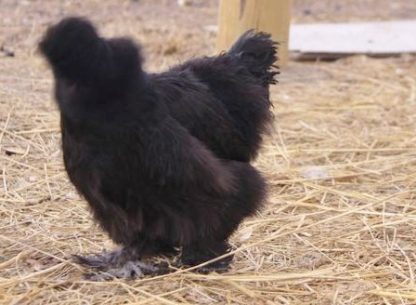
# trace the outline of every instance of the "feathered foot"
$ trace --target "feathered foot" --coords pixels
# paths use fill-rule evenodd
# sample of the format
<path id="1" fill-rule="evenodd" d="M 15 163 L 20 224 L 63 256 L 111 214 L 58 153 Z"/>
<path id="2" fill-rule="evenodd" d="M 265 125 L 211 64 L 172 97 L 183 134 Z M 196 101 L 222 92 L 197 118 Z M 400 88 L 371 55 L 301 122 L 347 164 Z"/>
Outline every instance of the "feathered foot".
<path id="1" fill-rule="evenodd" d="M 183 247 L 180 263 L 185 266 L 195 266 L 223 255 L 232 251 L 232 247 L 226 242 L 220 242 L 213 244 L 208 245 L 210 246 L 202 245 L 200 243 L 187 246 Z M 228 271 L 231 263 L 233 259 L 233 254 L 226 257 L 196 269 L 197 272 L 204 273 L 216 272 L 221 273 Z"/>
<path id="2" fill-rule="evenodd" d="M 74 262 L 87 268 L 94 269 L 94 273 L 88 273 L 84 274 L 87 279 L 99 281 L 104 280 L 108 280 L 114 278 L 125 278 L 129 279 L 141 277 L 148 275 L 152 276 L 164 274 L 172 271 L 167 264 L 161 263 L 155 265 L 146 263 L 141 260 L 142 256 L 135 247 L 126 247 L 110 252 L 103 251 L 105 252 L 98 254 L 89 256 L 73 255 L 72 257 Z M 174 252 L 171 248 L 169 254 L 173 254 Z"/>

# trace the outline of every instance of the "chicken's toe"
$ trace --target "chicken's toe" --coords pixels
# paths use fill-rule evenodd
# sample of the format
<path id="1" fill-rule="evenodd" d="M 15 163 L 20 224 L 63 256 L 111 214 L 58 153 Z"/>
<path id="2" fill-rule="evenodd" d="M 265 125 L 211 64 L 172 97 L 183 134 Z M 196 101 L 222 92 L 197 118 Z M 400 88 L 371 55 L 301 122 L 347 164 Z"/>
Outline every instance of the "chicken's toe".
<path id="1" fill-rule="evenodd" d="M 158 265 L 154 265 L 142 262 L 143 261 L 130 261 L 119 267 L 113 267 L 106 270 L 100 270 L 95 273 L 88 273 L 84 274 L 85 278 L 92 281 L 105 281 L 110 280 L 115 278 L 124 279 L 132 279 L 144 277 L 146 275 L 158 275 L 167 273 L 171 271 L 167 266 L 162 264 Z"/>
<path id="2" fill-rule="evenodd" d="M 101 253 L 89 256 L 71 255 L 74 262 L 85 267 L 92 268 L 103 269 L 107 269 L 120 267 L 131 261 L 135 261 L 139 259 L 139 257 L 136 252 L 132 251 L 126 247 L 121 249 L 109 252 L 105 251 Z"/>

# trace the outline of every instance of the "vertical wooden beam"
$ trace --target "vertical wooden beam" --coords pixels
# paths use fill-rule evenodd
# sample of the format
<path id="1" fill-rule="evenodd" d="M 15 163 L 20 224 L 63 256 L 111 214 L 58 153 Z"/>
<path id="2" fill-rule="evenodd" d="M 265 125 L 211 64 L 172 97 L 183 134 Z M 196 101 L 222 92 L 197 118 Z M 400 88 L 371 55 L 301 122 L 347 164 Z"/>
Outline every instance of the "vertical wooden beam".
<path id="1" fill-rule="evenodd" d="M 217 41 L 217 50 L 222 51 L 227 50 L 236 39 L 244 32 L 249 29 L 253 29 L 270 33 L 274 39 L 280 43 L 279 48 L 279 65 L 284 65 L 288 59 L 288 47 L 291 5 L 291 0 L 220 0 L 219 11 L 219 29 Z"/>

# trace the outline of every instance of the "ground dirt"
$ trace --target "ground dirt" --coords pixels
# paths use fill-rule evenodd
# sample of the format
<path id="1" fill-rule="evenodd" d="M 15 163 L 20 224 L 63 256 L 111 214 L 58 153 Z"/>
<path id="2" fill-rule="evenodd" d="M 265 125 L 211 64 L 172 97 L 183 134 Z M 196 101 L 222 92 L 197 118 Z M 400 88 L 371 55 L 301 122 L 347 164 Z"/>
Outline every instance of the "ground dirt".
<path id="1" fill-rule="evenodd" d="M 269 196 L 264 211 L 244 222 L 231 240 L 236 249 L 234 266 L 228 273 L 204 275 L 181 271 L 165 276 L 128 281 L 95 282 L 82 279 L 82 270 L 71 262 L 69 254 L 97 252 L 114 247 L 102 231 L 94 225 L 84 200 L 77 195 L 64 173 L 60 148 L 59 115 L 53 102 L 51 74 L 37 50 L 37 43 L 47 26 L 67 15 L 83 15 L 93 19 L 104 36 L 131 36 L 143 46 L 147 70 L 160 71 L 191 57 L 215 54 L 215 33 L 207 29 L 217 22 L 217 1 L 194 0 L 184 7 L 173 0 L 148 0 L 126 1 L 106 0 L 22 1 L 0 0 L 0 304 L 320 304 L 415 304 L 416 241 L 415 237 L 416 223 L 415 191 L 416 181 L 416 57 L 409 55 L 379 59 L 359 55 L 332 62 L 291 62 L 282 71 L 279 84 L 271 88 L 275 117 L 274 131 L 267 139 L 255 165 L 268 178 Z M 416 19 L 416 1 L 361 0 L 294 0 L 293 22 Z"/>

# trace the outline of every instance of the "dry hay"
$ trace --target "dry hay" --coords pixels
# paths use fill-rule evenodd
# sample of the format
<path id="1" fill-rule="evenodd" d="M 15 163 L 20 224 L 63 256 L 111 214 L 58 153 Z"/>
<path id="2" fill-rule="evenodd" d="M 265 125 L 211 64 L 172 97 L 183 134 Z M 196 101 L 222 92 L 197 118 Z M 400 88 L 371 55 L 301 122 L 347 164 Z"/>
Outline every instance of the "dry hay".
<path id="1" fill-rule="evenodd" d="M 300 64 L 293 63 L 283 74 L 281 83 L 272 89 L 276 118 L 276 130 L 266 142 L 256 165 L 266 176 L 270 185 L 270 195 L 265 209 L 259 215 L 244 222 L 231 241 L 237 248 L 233 269 L 229 273 L 203 275 L 182 271 L 164 276 L 130 281 L 91 282 L 81 279 L 82 270 L 67 259 L 70 254 L 96 252 L 113 247 L 106 237 L 92 222 L 84 201 L 77 196 L 67 179 L 62 166 L 57 112 L 51 100 L 51 77 L 43 62 L 34 51 L 34 43 L 50 17 L 36 16 L 31 32 L 17 31 L 23 39 L 16 49 L 16 58 L 0 57 L 0 304 L 412 304 L 416 302 L 415 283 L 416 243 L 414 235 L 416 223 L 415 195 L 416 177 L 416 58 L 411 56 L 392 59 L 374 59 L 355 57 L 332 63 Z M 174 36 L 169 29 L 163 29 L 155 22 L 134 34 L 146 42 L 154 68 L 158 69 L 193 54 L 201 36 L 208 39 L 202 43 L 209 46 L 213 40 L 197 28 Z M 151 40 L 156 34 L 166 34 L 182 53 L 164 54 L 165 45 Z M 123 32 L 124 20 L 108 21 L 107 32 Z M 29 9 L 22 7 L 22 11 L 32 16 Z M 187 48 L 190 40 L 194 45 Z M 201 48 L 198 53 L 207 53 Z"/>

